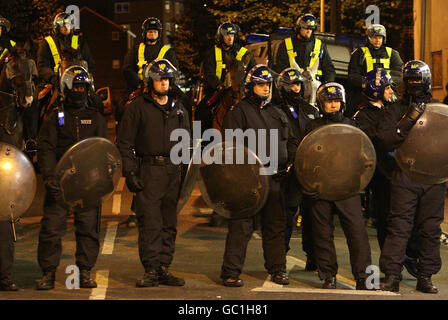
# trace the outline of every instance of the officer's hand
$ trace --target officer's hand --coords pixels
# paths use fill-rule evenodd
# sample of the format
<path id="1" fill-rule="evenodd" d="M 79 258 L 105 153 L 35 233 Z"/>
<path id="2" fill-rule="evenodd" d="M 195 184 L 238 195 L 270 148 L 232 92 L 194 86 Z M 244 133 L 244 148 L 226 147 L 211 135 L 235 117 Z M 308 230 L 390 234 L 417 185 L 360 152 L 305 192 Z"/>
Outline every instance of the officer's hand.
<path id="1" fill-rule="evenodd" d="M 303 194 L 310 199 L 314 200 L 318 200 L 320 199 L 320 195 L 318 191 L 309 191 L 302 189 L 301 190 L 302 194 Z"/>
<path id="2" fill-rule="evenodd" d="M 411 103 L 410 105 L 407 113 L 406 116 L 413 121 L 416 122 L 418 119 L 424 112 L 426 108 L 426 104 L 424 103 Z"/>
<path id="3" fill-rule="evenodd" d="M 59 185 L 55 179 L 49 179 L 45 181 L 45 186 L 47 191 L 51 196 L 54 200 L 55 199 L 61 198 L 61 190 Z"/>
<path id="4" fill-rule="evenodd" d="M 137 193 L 143 190 L 144 188 L 144 184 L 141 178 L 136 175 L 135 172 L 131 172 L 126 178 L 126 184 L 129 190 L 134 193 Z"/>

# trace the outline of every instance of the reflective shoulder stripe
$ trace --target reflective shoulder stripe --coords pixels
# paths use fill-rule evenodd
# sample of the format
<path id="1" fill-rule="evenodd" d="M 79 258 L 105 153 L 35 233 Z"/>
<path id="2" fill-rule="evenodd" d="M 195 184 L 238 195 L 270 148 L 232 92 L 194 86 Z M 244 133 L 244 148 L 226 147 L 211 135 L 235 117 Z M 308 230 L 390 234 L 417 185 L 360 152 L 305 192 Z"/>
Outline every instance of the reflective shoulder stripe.
<path id="1" fill-rule="evenodd" d="M 222 71 L 226 66 L 226 65 L 222 63 L 222 52 L 220 48 L 216 46 L 215 47 L 215 51 L 216 69 L 216 75 L 221 81 Z"/>
<path id="2" fill-rule="evenodd" d="M 322 42 L 320 39 L 316 38 L 313 50 L 311 53 L 311 57 L 309 65 L 309 68 L 312 69 L 312 68 L 319 58 L 320 53 L 322 46 Z"/>
<path id="3" fill-rule="evenodd" d="M 145 47 L 146 47 L 144 43 L 140 43 L 138 51 L 138 60 L 137 65 L 139 69 L 138 74 L 138 75 L 141 81 L 143 78 L 143 66 L 147 63 L 145 59 L 144 52 L 145 54 Z"/>
<path id="4" fill-rule="evenodd" d="M 248 50 L 246 48 L 242 47 L 239 51 L 236 57 L 237 62 L 238 61 L 241 61 L 243 57 Z"/>
<path id="5" fill-rule="evenodd" d="M 8 50 L 6 47 L 0 55 L 0 60 L 4 58 L 3 57 L 7 54 L 9 50 Z"/>
<path id="6" fill-rule="evenodd" d="M 388 53 L 388 57 L 390 60 L 392 53 L 392 48 L 388 47 L 386 47 L 387 55 Z"/>
<path id="7" fill-rule="evenodd" d="M 171 47 L 168 45 L 164 45 L 161 49 L 157 57 L 157 59 L 163 59 L 166 53 Z"/>
<path id="8" fill-rule="evenodd" d="M 297 55 L 297 54 L 293 49 L 292 41 L 291 37 L 289 37 L 285 39 L 285 43 L 288 56 L 289 57 L 290 67 L 293 68 L 294 64 L 294 60 Z"/>
<path id="9" fill-rule="evenodd" d="M 362 50 L 364 54 L 364 58 L 366 62 L 366 69 L 367 67 L 366 73 L 367 73 L 373 70 L 374 59 L 373 59 L 369 49 L 368 47 L 361 47 Z"/>
<path id="10" fill-rule="evenodd" d="M 71 47 L 76 50 L 78 49 L 78 42 L 79 36 L 77 35 L 73 35 L 72 38 L 71 43 Z"/>
<path id="11" fill-rule="evenodd" d="M 10 40 L 10 43 L 13 48 L 16 44 L 16 42 L 12 40 Z"/>
<path id="12" fill-rule="evenodd" d="M 49 46 L 51 52 L 53 56 L 54 62 L 54 72 L 56 73 L 58 70 L 60 58 L 58 50 L 56 44 L 51 36 L 48 36 L 44 38 L 47 42 Z"/>

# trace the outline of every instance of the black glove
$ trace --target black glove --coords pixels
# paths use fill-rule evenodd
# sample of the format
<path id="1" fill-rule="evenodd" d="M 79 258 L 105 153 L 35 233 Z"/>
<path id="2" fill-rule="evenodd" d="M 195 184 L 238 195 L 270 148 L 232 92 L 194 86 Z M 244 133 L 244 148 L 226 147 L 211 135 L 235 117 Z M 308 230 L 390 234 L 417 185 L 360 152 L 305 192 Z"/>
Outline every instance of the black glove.
<path id="1" fill-rule="evenodd" d="M 141 178 L 136 175 L 135 172 L 130 172 L 128 176 L 126 178 L 126 184 L 129 190 L 134 193 L 137 193 L 143 190 L 144 188 L 144 184 Z"/>
<path id="2" fill-rule="evenodd" d="M 45 181 L 45 186 L 47 191 L 51 196 L 54 200 L 55 199 L 61 198 L 61 190 L 59 185 L 55 179 L 51 178 Z"/>
<path id="3" fill-rule="evenodd" d="M 302 194 L 303 194 L 307 197 L 312 200 L 318 200 L 320 199 L 320 195 L 318 191 L 307 191 L 303 189 L 301 189 Z"/>
<path id="4" fill-rule="evenodd" d="M 405 132 L 409 131 L 424 112 L 426 108 L 426 104 L 424 103 L 411 103 L 409 106 L 407 113 L 403 116 L 401 120 L 398 122 L 397 127 L 400 131 L 401 132 Z"/>

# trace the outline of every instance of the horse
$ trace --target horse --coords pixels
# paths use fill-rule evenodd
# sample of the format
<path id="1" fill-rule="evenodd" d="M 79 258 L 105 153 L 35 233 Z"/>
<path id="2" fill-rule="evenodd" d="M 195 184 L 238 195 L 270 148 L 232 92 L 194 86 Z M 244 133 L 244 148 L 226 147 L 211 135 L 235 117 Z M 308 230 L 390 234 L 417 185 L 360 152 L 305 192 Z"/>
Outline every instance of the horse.
<path id="1" fill-rule="evenodd" d="M 34 81 L 37 77 L 37 69 L 34 60 L 28 58 L 26 54 L 27 50 L 26 44 L 17 43 L 1 68 L 0 79 L 0 124 L 9 135 L 13 137 L 14 145 L 21 150 L 23 145 L 23 138 L 30 134 L 33 125 L 33 119 L 30 113 L 35 105 L 37 94 L 35 88 Z"/>

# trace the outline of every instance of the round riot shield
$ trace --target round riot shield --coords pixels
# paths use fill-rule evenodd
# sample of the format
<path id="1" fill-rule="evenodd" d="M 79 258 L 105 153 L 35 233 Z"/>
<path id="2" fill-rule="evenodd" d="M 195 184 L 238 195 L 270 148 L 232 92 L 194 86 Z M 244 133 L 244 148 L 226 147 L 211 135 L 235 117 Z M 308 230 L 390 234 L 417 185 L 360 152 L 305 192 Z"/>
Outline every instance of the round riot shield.
<path id="1" fill-rule="evenodd" d="M 346 199 L 358 193 L 366 187 L 374 174 L 376 162 L 376 155 L 374 147 L 367 135 L 358 128 L 344 124 L 331 124 L 316 129 L 309 133 L 301 142 L 296 153 L 295 162 L 295 173 L 301 185 L 305 192 L 313 193 L 317 192 L 320 199 L 331 201 L 341 200 Z"/>
<path id="2" fill-rule="evenodd" d="M 224 143 L 219 143 L 204 149 L 201 166 L 199 170 L 199 175 L 198 184 L 204 201 L 217 213 L 226 218 L 232 219 L 245 218 L 253 216 L 263 207 L 267 199 L 269 190 L 269 186 L 268 175 L 262 175 L 264 167 L 261 161 L 251 150 L 244 146 L 240 145 L 227 145 Z"/>
<path id="3" fill-rule="evenodd" d="M 34 198 L 36 191 L 36 175 L 32 164 L 26 156 L 14 146 L 0 142 L 0 221 L 10 220 L 18 218 L 29 208 Z"/>
<path id="4" fill-rule="evenodd" d="M 445 182 L 448 177 L 448 105 L 437 103 L 432 103 L 427 105 L 425 111 L 410 131 L 405 141 L 397 148 L 395 156 L 398 165 L 409 178 L 417 182 L 424 184 L 437 184 Z"/>
<path id="5" fill-rule="evenodd" d="M 121 157 L 119 152 L 115 145 L 107 139 L 98 137 L 93 137 L 81 141 L 72 146 L 63 156 L 59 161 L 55 169 L 57 179 L 61 189 L 61 199 L 58 199 L 61 205 L 72 211 L 79 212 L 86 211 L 97 207 L 102 201 L 112 194 L 120 176 L 121 164 Z"/>

